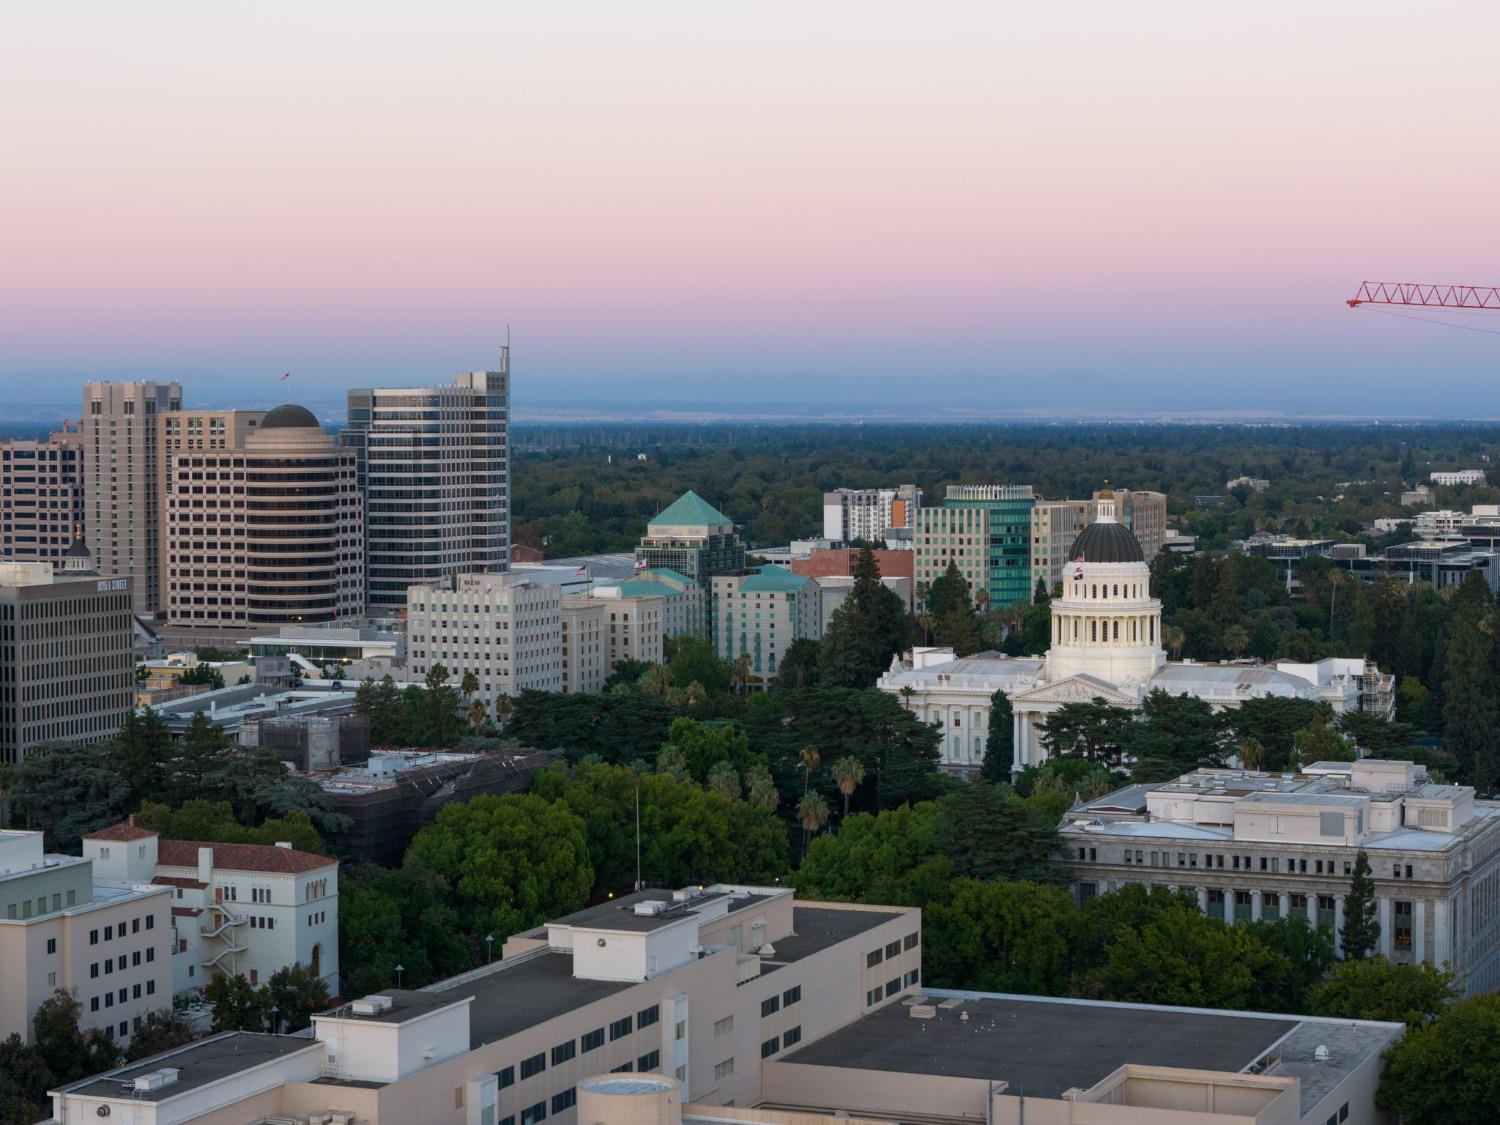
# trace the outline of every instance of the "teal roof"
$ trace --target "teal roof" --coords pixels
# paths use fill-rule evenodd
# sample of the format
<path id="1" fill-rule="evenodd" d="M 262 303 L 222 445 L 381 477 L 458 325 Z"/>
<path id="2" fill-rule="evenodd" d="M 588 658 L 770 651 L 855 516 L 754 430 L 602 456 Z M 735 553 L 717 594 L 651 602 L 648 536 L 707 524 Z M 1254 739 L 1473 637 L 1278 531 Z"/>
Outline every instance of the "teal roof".
<path id="1" fill-rule="evenodd" d="M 678 582 L 685 586 L 692 584 L 694 580 L 669 567 L 646 568 L 636 576 L 642 578 L 652 577 L 668 582 Z"/>
<path id="2" fill-rule="evenodd" d="M 647 526 L 704 527 L 732 524 L 731 520 L 705 501 L 690 489 L 650 521 Z"/>
<path id="3" fill-rule="evenodd" d="M 643 579 L 633 579 L 619 583 L 620 596 L 635 598 L 653 596 L 668 598 L 682 596 L 683 590 L 665 583 Z"/>
<path id="4" fill-rule="evenodd" d="M 743 580 L 740 587 L 743 592 L 791 592 L 799 590 L 807 583 L 812 581 L 811 577 L 795 575 L 789 569 L 773 564 L 767 564 Z"/>

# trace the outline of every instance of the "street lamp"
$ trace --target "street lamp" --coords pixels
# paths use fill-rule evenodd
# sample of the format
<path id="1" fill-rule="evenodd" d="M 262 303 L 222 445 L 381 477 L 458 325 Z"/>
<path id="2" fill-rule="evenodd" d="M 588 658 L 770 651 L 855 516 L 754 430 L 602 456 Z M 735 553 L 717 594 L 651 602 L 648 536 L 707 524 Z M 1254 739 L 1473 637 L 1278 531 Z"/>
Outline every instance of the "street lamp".
<path id="1" fill-rule="evenodd" d="M 487 948 L 487 963 L 490 963 L 492 959 L 492 944 L 494 940 L 494 934 L 487 934 L 484 940 Z"/>
<path id="2" fill-rule="evenodd" d="M 394 970 L 397 976 L 397 984 L 398 988 L 402 988 L 402 975 L 404 971 L 404 966 L 398 963 Z"/>
<path id="3" fill-rule="evenodd" d="M 278 1017 L 279 1009 L 274 1003 L 269 1010 L 271 1022 L 271 1031 L 273 1035 L 279 1033 L 279 1021 Z"/>

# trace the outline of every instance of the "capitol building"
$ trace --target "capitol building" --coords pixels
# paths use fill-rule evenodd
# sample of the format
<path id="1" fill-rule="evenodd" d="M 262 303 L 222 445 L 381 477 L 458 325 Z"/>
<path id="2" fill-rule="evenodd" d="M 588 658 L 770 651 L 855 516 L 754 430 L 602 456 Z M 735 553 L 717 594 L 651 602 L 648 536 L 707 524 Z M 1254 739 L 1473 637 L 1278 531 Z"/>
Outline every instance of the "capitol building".
<path id="1" fill-rule="evenodd" d="M 1315 663 L 1281 663 L 1168 661 L 1162 642 L 1161 601 L 1151 596 L 1149 567 L 1137 537 L 1116 519 L 1112 499 L 1105 493 L 1097 517 L 1072 544 L 1060 595 L 1051 601 L 1051 645 L 1044 657 L 1011 657 L 989 652 L 956 659 L 951 649 L 915 647 L 906 662 L 897 657 L 876 686 L 898 697 L 919 717 L 942 730 L 942 765 L 962 769 L 978 768 L 984 760 L 993 692 L 1004 689 L 1014 708 L 1014 770 L 1043 762 L 1048 754 L 1040 733 L 1047 715 L 1065 704 L 1096 700 L 1133 709 L 1154 689 L 1198 697 L 1218 708 L 1234 708 L 1246 699 L 1275 696 L 1328 702 L 1337 713 L 1360 708 L 1388 715 L 1394 701 L 1390 679 L 1364 659 L 1329 658 Z"/>

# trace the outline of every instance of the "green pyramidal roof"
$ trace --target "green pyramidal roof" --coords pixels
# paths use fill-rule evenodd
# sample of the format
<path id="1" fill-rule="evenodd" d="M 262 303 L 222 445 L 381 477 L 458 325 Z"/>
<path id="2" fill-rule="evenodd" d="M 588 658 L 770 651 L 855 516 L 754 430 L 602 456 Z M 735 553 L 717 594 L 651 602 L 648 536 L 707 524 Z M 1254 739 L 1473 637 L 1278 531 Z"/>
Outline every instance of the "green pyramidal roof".
<path id="1" fill-rule="evenodd" d="M 705 501 L 690 489 L 650 521 L 648 526 L 705 527 L 732 524 L 731 520 Z"/>

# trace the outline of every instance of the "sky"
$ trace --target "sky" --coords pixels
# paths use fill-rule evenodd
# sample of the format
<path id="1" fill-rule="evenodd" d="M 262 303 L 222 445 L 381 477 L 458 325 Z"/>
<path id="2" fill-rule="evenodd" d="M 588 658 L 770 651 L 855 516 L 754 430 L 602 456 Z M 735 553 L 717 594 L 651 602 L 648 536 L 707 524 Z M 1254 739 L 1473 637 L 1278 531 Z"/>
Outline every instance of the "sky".
<path id="1" fill-rule="evenodd" d="M 11 0 L 0 6 L 0 405 L 76 399 L 82 377 L 181 376 L 190 405 L 277 400 L 287 370 L 299 399 L 338 401 L 347 386 L 443 382 L 455 371 L 490 366 L 510 330 L 516 406 L 589 402 L 873 404 L 971 408 L 1500 417 L 1500 313 L 1436 314 L 1471 331 L 1345 307 L 1361 279 L 1500 285 L 1500 228 L 1494 220 L 1500 5 L 1466 2 L 1135 0 L 661 3 L 112 2 Z"/>

